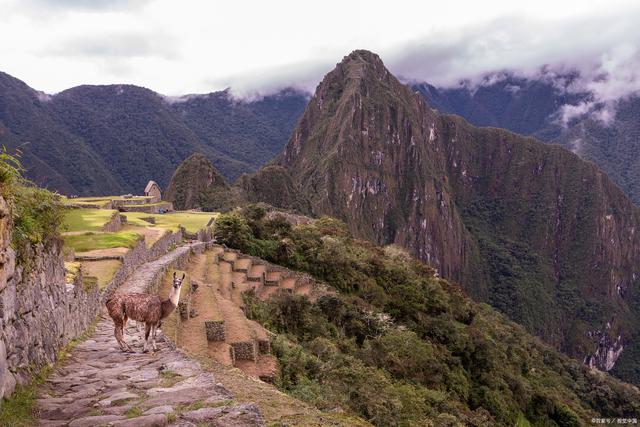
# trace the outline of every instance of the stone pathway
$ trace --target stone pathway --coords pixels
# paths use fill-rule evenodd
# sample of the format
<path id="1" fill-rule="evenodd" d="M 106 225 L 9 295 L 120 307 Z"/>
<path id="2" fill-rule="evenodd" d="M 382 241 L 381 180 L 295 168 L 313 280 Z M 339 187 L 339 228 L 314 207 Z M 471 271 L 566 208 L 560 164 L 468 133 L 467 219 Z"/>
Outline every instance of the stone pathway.
<path id="1" fill-rule="evenodd" d="M 235 402 L 231 394 L 195 361 L 175 349 L 158 333 L 158 352 L 142 354 L 142 332 L 138 332 L 131 323 L 125 332 L 125 339 L 136 352 L 131 354 L 121 352 L 113 335 L 113 323 L 108 316 L 102 315 L 94 333 L 85 341 L 74 348 L 63 365 L 57 369 L 38 396 L 37 405 L 40 425 L 49 426 L 91 427 L 104 425 L 137 427 L 210 425 L 215 426 L 264 426 L 264 421 L 255 403 Z M 144 292 L 157 274 L 188 251 L 201 247 L 202 243 L 182 246 L 155 261 L 143 264 L 116 292 Z"/>

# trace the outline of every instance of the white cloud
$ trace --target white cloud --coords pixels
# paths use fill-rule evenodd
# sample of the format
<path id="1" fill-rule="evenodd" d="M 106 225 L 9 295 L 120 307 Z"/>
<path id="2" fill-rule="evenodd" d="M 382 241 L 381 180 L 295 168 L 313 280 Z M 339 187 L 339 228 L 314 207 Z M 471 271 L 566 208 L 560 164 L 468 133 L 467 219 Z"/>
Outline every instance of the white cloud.
<path id="1" fill-rule="evenodd" d="M 239 0 L 230 1 L 116 0 L 0 0 L 0 69 L 26 81 L 31 87 L 53 93 L 80 84 L 132 83 L 169 95 L 208 92 L 231 86 L 235 96 L 258 96 L 286 86 L 313 90 L 324 74 L 353 49 L 364 48 L 378 52 L 393 72 L 410 80 L 428 81 L 440 85 L 452 85 L 464 79 L 477 84 L 489 72 L 497 70 L 515 70 L 524 75 L 539 73 L 541 65 L 550 63 L 552 72 L 578 69 L 587 77 L 579 83 L 603 100 L 626 94 L 637 85 L 637 49 L 640 44 L 640 8 L 635 2 L 622 0 L 568 1 L 543 0 L 522 6 L 519 2 L 494 0 L 476 1 L 450 0 L 446 2 L 380 1 L 353 1 L 331 0 L 314 3 L 285 0 L 274 2 Z"/>

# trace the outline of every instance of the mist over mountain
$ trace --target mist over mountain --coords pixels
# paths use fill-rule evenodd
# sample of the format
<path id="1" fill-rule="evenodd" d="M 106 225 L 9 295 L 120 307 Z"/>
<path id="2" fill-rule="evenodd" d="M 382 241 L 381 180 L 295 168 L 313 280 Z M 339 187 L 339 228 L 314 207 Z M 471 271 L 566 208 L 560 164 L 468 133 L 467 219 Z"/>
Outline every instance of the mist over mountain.
<path id="1" fill-rule="evenodd" d="M 545 142 L 561 145 L 582 157 L 597 164 L 636 204 L 640 204 L 640 171 L 637 161 L 640 156 L 640 137 L 638 116 L 640 97 L 632 93 L 610 102 L 599 101 L 596 93 L 589 91 L 585 85 L 578 85 L 579 72 L 564 74 L 548 72 L 531 77 L 522 77 L 509 73 L 491 74 L 477 85 L 463 84 L 454 88 L 438 88 L 427 83 L 413 84 L 412 88 L 422 94 L 430 106 L 441 112 L 460 115 L 474 125 L 504 128 L 520 134 L 533 136 Z"/>
<path id="2" fill-rule="evenodd" d="M 279 152 L 307 101 L 305 94 L 291 90 L 251 101 L 234 100 L 226 91 L 175 98 L 167 98 L 147 89 L 131 85 L 79 86 L 51 96 L 36 91 L 17 79 L 3 73 L 0 77 L 0 142 L 10 150 L 20 149 L 27 176 L 38 184 L 65 194 L 96 195 L 105 194 L 140 193 L 149 179 L 155 179 L 163 188 L 167 185 L 175 167 L 192 153 L 199 152 L 207 156 L 225 177 L 232 180 L 245 172 L 255 171 Z"/>

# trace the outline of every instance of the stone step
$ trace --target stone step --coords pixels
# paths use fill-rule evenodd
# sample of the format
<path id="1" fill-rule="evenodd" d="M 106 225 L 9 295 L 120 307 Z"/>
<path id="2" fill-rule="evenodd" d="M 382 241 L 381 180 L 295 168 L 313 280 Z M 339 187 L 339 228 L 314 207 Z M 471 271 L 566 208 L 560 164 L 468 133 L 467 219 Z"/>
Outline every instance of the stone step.
<path id="1" fill-rule="evenodd" d="M 261 264 L 254 264 L 247 275 L 247 280 L 252 281 L 258 281 L 262 282 L 264 273 L 266 273 L 266 266 Z"/>
<path id="2" fill-rule="evenodd" d="M 287 290 L 293 291 L 296 285 L 297 281 L 295 277 L 288 277 L 283 279 L 282 279 L 280 283 L 280 288 Z"/>
<path id="3" fill-rule="evenodd" d="M 222 260 L 228 262 L 232 264 L 238 259 L 238 255 L 236 252 L 226 251 L 225 251 L 222 256 Z"/>
<path id="4" fill-rule="evenodd" d="M 279 282 L 281 279 L 283 275 L 283 273 L 279 271 L 267 271 L 265 277 L 265 286 L 278 286 Z"/>
<path id="5" fill-rule="evenodd" d="M 249 258 L 240 258 L 235 261 L 233 266 L 233 270 L 237 272 L 248 273 L 252 265 L 252 260 Z"/>

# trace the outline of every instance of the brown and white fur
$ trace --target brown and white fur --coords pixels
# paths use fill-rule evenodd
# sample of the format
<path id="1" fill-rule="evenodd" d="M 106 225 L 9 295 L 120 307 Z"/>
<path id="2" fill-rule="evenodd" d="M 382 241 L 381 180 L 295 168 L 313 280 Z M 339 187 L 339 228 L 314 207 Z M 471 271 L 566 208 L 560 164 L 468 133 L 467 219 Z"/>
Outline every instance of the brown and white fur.
<path id="1" fill-rule="evenodd" d="M 113 320 L 115 325 L 114 334 L 117 341 L 122 350 L 130 352 L 132 351 L 131 347 L 124 341 L 123 335 L 123 331 L 129 319 L 144 323 L 145 325 L 145 343 L 143 348 L 143 352 L 147 352 L 150 337 L 152 344 L 153 351 L 157 350 L 155 342 L 156 330 L 160 326 L 161 320 L 169 316 L 177 307 L 179 301 L 181 285 L 186 275 L 183 275 L 179 279 L 174 271 L 173 278 L 173 285 L 167 300 L 163 300 L 157 295 L 136 293 L 124 294 L 118 294 L 107 300 L 106 305 L 109 315 Z"/>

